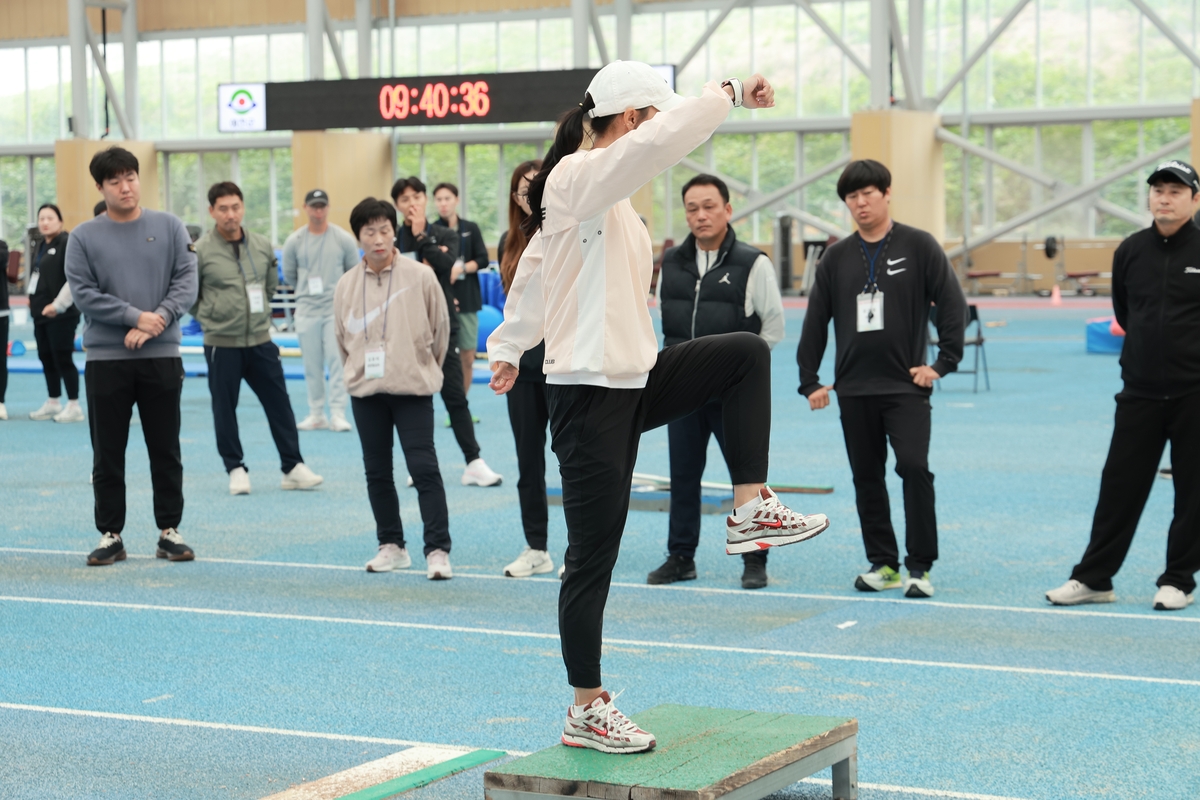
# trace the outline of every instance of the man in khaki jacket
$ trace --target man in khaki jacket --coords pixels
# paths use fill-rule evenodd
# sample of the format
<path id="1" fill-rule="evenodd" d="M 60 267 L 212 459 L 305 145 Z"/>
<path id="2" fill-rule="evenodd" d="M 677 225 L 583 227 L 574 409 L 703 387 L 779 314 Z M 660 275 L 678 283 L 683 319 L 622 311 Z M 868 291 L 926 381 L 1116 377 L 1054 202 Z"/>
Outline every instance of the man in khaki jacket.
<path id="1" fill-rule="evenodd" d="M 451 579 L 447 505 L 433 437 L 433 395 L 441 391 L 444 377 L 443 365 L 450 343 L 450 319 L 446 297 L 432 269 L 399 254 L 394 245 L 397 217 L 395 208 L 385 201 L 368 197 L 351 210 L 350 225 L 364 253 L 364 261 L 340 277 L 334 296 L 335 333 L 344 367 L 345 381 L 362 447 L 368 495 L 377 526 L 378 552 L 366 565 L 367 572 L 385 572 L 412 566 L 406 547 L 393 471 L 393 429 L 398 436 L 416 490 L 424 529 L 424 552 L 429 580 Z"/>
<path id="2" fill-rule="evenodd" d="M 243 378 L 263 405 L 281 460 L 283 490 L 316 488 L 323 480 L 303 463 L 294 415 L 287 391 L 278 348 L 271 340 L 271 299 L 278 283 L 277 263 L 272 244 L 264 237 L 241 228 L 245 210 L 241 189 L 231 181 L 214 184 L 209 190 L 210 213 L 217 225 L 196 243 L 200 289 L 192 314 L 201 322 L 218 451 L 230 476 L 230 494 L 250 494 L 251 487 L 238 432 L 236 409 Z"/>

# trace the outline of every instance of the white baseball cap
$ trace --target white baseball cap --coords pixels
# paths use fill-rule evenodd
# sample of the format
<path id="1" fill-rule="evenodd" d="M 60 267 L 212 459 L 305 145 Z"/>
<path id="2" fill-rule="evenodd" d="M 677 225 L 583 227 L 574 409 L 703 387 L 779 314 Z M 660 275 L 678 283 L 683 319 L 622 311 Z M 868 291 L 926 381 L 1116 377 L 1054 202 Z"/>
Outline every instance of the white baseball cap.
<path id="1" fill-rule="evenodd" d="M 679 104 L 684 99 L 672 90 L 663 75 L 646 63 L 633 61 L 614 61 L 600 69 L 593 78 L 587 90 L 596 106 L 588 112 L 591 118 L 606 116 L 623 112 L 629 108 L 639 109 L 652 106 L 661 111 L 667 111 Z"/>

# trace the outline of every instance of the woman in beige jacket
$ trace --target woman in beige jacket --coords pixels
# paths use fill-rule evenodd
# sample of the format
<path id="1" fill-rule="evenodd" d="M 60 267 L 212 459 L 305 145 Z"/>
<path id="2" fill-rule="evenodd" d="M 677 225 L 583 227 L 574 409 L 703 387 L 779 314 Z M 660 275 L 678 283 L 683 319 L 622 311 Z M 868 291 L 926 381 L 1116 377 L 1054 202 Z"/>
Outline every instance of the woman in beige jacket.
<path id="1" fill-rule="evenodd" d="M 560 119 L 555 139 L 529 189 L 531 240 L 523 255 L 506 302 L 504 323 L 488 339 L 494 391 L 504 393 L 513 387 L 521 354 L 545 338 L 544 371 L 553 448 L 560 461 L 568 545 L 559 604 L 559 624 L 563 655 L 576 701 L 567 711 L 562 743 L 612 753 L 640 752 L 655 747 L 655 738 L 619 712 L 602 687 L 600 665 L 603 612 L 627 514 L 640 433 L 686 416 L 713 400 L 722 401 L 727 460 L 734 483 L 735 512 L 727 521 L 727 553 L 744 553 L 810 539 L 829 525 L 824 515 L 805 516 L 789 510 L 766 486 L 771 402 L 770 349 L 760 337 L 747 333 L 702 337 L 659 351 L 647 305 L 652 265 L 652 241 L 628 199 L 655 176 L 675 165 L 710 137 L 734 107 L 771 108 L 775 90 L 763 76 L 708 83 L 698 98 L 678 97 L 650 66 L 636 62 L 613 62 L 598 72 L 579 106 Z M 586 119 L 592 147 L 583 151 Z"/>
<path id="2" fill-rule="evenodd" d="M 449 344 L 449 318 L 445 297 L 432 270 L 402 255 L 393 247 L 397 222 L 395 207 L 384 201 L 369 197 L 352 210 L 349 223 L 365 255 L 362 262 L 339 278 L 334 297 L 335 331 L 344 370 L 345 383 L 362 445 L 369 500 L 377 523 L 378 553 L 366 566 L 368 572 L 385 572 L 412 566 L 405 544 L 393 471 L 393 427 L 397 433 L 417 492 L 424 529 L 424 550 L 429 580 L 452 578 L 447 504 L 433 438 L 433 395 L 440 391 L 443 378 L 442 364 Z"/>

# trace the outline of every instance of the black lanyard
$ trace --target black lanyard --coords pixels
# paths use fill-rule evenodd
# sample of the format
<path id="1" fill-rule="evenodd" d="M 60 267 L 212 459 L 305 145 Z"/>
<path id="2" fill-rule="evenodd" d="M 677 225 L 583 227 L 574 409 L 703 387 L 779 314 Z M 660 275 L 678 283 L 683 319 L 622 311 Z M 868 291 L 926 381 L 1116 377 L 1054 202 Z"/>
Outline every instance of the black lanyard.
<path id="1" fill-rule="evenodd" d="M 241 243 L 241 248 L 235 250 L 239 270 L 245 283 L 246 277 L 241 262 L 241 250 L 244 249 L 252 268 L 255 283 L 259 280 L 255 263 L 254 263 L 248 237 L 244 235 L 241 242 L 232 243 L 235 247 Z"/>
<path id="2" fill-rule="evenodd" d="M 867 245 L 859 233 L 860 248 L 864 258 L 864 263 L 867 268 L 867 281 L 863 289 L 863 293 L 870 291 L 873 295 L 878 289 L 876 278 L 876 264 L 879 257 L 885 250 L 890 239 L 893 228 L 889 225 L 889 229 L 884 239 L 879 242 L 873 255 L 868 252 Z"/>
<path id="3" fill-rule="evenodd" d="M 383 317 L 381 341 L 386 341 L 386 334 L 388 319 L 388 309 L 390 305 L 392 279 L 395 270 L 393 265 L 389 272 L 389 280 L 387 292 L 382 308 Z M 364 274 L 362 298 L 362 303 L 364 327 L 364 336 L 367 343 L 369 343 L 369 320 L 367 319 L 366 304 L 366 284 L 369 277 Z M 364 264 L 364 270 L 369 273 L 372 271 Z"/>

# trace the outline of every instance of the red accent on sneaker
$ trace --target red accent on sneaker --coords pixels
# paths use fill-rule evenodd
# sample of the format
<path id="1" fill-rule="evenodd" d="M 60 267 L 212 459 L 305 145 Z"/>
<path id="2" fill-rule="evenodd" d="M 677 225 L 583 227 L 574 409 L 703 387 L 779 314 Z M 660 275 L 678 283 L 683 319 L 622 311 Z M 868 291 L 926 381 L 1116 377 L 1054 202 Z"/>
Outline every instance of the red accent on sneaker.
<path id="1" fill-rule="evenodd" d="M 777 529 L 782 528 L 783 524 L 781 520 L 777 519 L 773 521 L 762 521 L 758 522 L 758 526 L 765 528 L 772 528 Z"/>
<path id="2" fill-rule="evenodd" d="M 768 549 L 772 546 L 770 543 L 762 542 L 761 541 L 755 543 L 760 550 L 764 550 Z"/>

